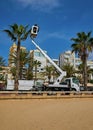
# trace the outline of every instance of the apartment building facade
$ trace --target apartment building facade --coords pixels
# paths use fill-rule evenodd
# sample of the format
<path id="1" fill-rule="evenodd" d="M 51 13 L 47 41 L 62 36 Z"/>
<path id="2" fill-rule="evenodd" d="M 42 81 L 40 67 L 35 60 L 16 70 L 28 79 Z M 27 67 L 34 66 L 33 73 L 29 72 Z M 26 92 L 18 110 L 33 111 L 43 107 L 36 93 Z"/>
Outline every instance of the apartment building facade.
<path id="1" fill-rule="evenodd" d="M 81 59 L 76 57 L 74 51 L 73 53 L 70 51 L 65 51 L 64 53 L 60 54 L 59 59 L 59 65 L 61 68 L 64 64 L 69 63 L 74 66 L 75 69 L 78 70 L 78 66 L 82 63 Z M 87 62 L 87 66 L 91 69 L 93 69 L 93 61 L 92 60 L 88 60 Z M 93 74 L 91 74 L 89 75 L 90 79 L 93 79 Z"/>
<path id="2" fill-rule="evenodd" d="M 75 67 L 75 53 L 74 52 L 72 53 L 71 51 L 67 51 L 65 52 L 61 54 L 60 53 L 59 60 L 59 65 L 61 68 L 64 64 L 69 63 Z"/>
<path id="3" fill-rule="evenodd" d="M 37 60 L 38 61 L 41 63 L 37 68 L 37 72 L 44 72 L 45 70 L 45 68 L 47 64 L 47 60 L 38 49 L 34 50 L 30 50 L 30 55 L 32 60 L 35 61 Z M 33 67 L 33 72 L 35 69 L 35 67 Z M 46 51 L 43 52 L 48 53 Z"/>
<path id="4" fill-rule="evenodd" d="M 61 68 L 64 64 L 69 63 L 74 66 L 75 69 L 78 69 L 78 66 L 82 63 L 80 59 L 81 58 L 78 58 L 76 57 L 74 51 L 73 53 L 69 50 L 67 51 L 63 52 L 65 53 L 60 54 L 59 59 L 53 59 L 54 62 Z M 49 66 L 51 65 L 48 60 L 43 56 L 45 55 L 41 55 L 43 54 L 37 49 L 35 50 L 30 50 L 30 55 L 32 60 L 34 61 L 36 60 L 40 62 L 41 63 L 38 67 L 37 65 L 37 73 L 42 73 L 46 71 L 45 67 L 48 65 Z M 14 43 L 10 48 L 10 54 L 13 54 L 16 50 L 17 49 L 17 45 Z M 89 67 L 89 68 L 93 69 L 93 61 L 89 61 L 88 59 L 87 64 Z M 12 77 L 11 73 L 8 73 L 8 78 L 11 79 Z M 12 68 L 10 67 L 14 65 L 9 62 L 9 67 Z M 21 49 L 26 50 L 26 48 L 21 46 Z M 93 79 L 93 74 L 90 75 L 91 79 Z M 33 67 L 33 72 L 35 72 L 35 67 Z M 47 55 L 47 51 L 43 51 L 46 53 Z"/>

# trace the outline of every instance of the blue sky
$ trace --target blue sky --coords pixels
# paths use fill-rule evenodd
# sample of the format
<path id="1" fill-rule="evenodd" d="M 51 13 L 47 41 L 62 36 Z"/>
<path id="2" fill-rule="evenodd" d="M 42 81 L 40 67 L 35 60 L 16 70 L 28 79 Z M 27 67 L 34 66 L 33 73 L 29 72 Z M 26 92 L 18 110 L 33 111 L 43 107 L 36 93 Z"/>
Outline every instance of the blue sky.
<path id="1" fill-rule="evenodd" d="M 9 25 L 16 23 L 19 25 L 21 24 L 25 26 L 25 25 L 29 25 L 30 28 L 35 23 L 39 25 L 40 29 L 40 30 L 36 39 L 35 40 L 41 48 L 47 51 L 48 55 L 52 58 L 58 58 L 60 54 L 64 52 L 64 51 L 71 50 L 71 44 L 73 43 L 71 40 L 72 37 L 76 37 L 76 33 L 84 31 L 87 32 L 92 31 L 92 35 L 90 36 L 93 36 L 93 0 L 0 0 L 0 45 L 0 56 L 3 56 L 6 60 L 8 59 L 9 49 L 13 42 L 2 30 L 7 29 L 9 29 Z M 35 49 L 34 45 L 31 42 L 30 38 L 29 38 L 24 42 L 22 42 L 21 46 L 24 46 L 29 50 Z M 93 54 L 91 54 L 90 57 L 93 61 Z"/>

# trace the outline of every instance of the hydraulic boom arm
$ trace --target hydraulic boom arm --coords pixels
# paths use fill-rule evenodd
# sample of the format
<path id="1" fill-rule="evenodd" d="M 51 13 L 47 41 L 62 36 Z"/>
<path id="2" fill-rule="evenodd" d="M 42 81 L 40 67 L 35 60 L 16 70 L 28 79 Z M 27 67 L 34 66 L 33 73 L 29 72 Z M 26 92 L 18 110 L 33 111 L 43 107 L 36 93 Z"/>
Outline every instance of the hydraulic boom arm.
<path id="1" fill-rule="evenodd" d="M 60 82 L 65 75 L 66 77 L 66 72 L 61 70 L 59 67 L 60 66 L 56 66 L 58 65 L 54 62 L 53 61 L 43 50 L 39 47 L 33 39 L 32 38 L 32 42 L 36 47 L 45 57 L 58 71 L 62 74 L 56 79 L 58 80 L 54 83 Z"/>

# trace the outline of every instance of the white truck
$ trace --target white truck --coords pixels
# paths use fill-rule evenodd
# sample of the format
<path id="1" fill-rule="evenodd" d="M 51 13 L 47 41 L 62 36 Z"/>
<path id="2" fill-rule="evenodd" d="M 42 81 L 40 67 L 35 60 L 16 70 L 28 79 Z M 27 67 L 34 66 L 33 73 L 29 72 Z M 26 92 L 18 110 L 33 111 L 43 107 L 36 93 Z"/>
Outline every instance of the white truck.
<path id="1" fill-rule="evenodd" d="M 57 70 L 60 74 L 60 75 L 57 79 L 53 84 L 49 84 L 43 87 L 45 87 L 45 90 L 48 90 L 61 91 L 59 90 L 64 91 L 70 91 L 68 90 L 74 91 L 72 90 L 76 91 L 80 91 L 79 80 L 77 78 L 73 77 L 66 78 L 65 77 L 64 82 L 61 82 L 64 77 L 65 75 L 66 77 L 66 72 L 59 68 L 61 67 L 57 66 L 57 64 L 43 51 L 36 43 L 33 39 L 32 37 L 32 42 L 35 46 L 45 57 Z"/>
<path id="2" fill-rule="evenodd" d="M 35 26 L 32 26 L 31 32 L 31 36 L 32 42 L 35 46 L 45 57 L 57 70 L 60 74 L 60 75 L 53 84 L 51 84 L 43 85 L 43 87 L 45 91 L 47 90 L 62 91 L 74 90 L 75 91 L 80 91 L 80 88 L 78 79 L 77 79 L 74 77 L 65 78 L 65 80 L 64 77 L 65 75 L 66 77 L 66 72 L 61 69 L 60 68 L 43 50 L 39 47 L 33 39 L 34 38 L 37 36 L 37 31 L 38 33 L 39 29 L 37 25 L 33 25 Z M 33 90 L 34 82 L 34 81 L 23 80 L 19 80 L 19 83 L 18 90 Z M 14 90 L 14 81 L 12 80 L 8 80 L 7 83 L 7 90 Z M 64 81 L 62 83 L 62 78 L 63 80 L 64 78 Z"/>

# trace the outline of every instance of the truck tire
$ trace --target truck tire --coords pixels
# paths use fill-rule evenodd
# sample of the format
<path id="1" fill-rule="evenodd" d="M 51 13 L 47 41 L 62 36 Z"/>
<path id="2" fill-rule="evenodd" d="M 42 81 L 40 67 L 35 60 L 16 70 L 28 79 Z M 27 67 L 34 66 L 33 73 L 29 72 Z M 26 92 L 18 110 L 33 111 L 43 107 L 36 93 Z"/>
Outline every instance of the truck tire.
<path id="1" fill-rule="evenodd" d="M 74 88 L 72 88 L 71 91 L 76 91 L 76 89 Z"/>

